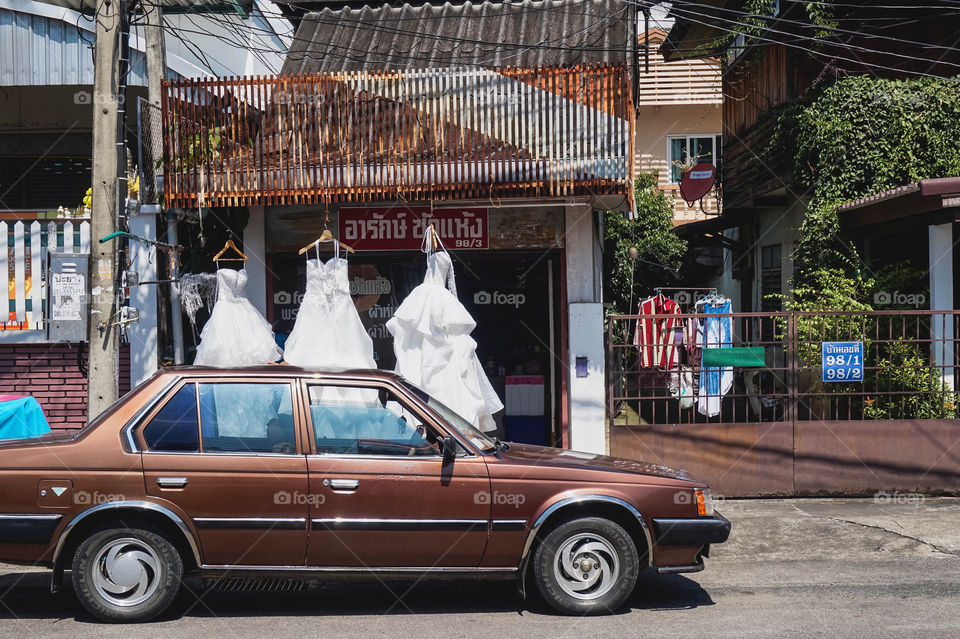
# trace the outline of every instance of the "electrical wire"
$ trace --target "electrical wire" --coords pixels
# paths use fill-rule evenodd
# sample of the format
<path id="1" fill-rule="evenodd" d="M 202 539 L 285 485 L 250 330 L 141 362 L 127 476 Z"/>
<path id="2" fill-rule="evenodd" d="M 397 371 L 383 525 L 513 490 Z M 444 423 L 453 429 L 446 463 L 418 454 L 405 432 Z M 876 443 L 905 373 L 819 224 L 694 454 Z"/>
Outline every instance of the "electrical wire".
<path id="1" fill-rule="evenodd" d="M 444 52 L 450 54 L 450 62 L 461 60 L 473 61 L 480 55 L 487 62 L 497 55 L 496 49 L 519 49 L 506 57 L 516 57 L 529 50 L 584 51 L 622 51 L 594 46 L 588 47 L 555 46 L 548 43 L 562 40 L 567 34 L 542 43 L 530 44 L 496 42 L 426 33 L 385 26 L 379 22 L 373 23 L 358 19 L 340 18 L 336 24 L 347 22 L 375 33 L 411 36 L 420 40 L 476 45 L 472 51 L 461 50 L 459 56 L 452 50 Z M 939 76 L 846 57 L 815 50 L 796 43 L 808 41 L 821 41 L 811 36 L 802 36 L 775 29 L 767 29 L 770 33 L 791 36 L 793 40 L 785 41 L 775 40 L 756 36 L 752 39 L 802 50 L 816 56 L 844 61 L 865 66 L 915 75 Z M 392 47 L 384 52 L 372 52 L 335 43 L 325 43 L 324 46 L 340 52 L 326 50 L 325 54 L 359 62 L 368 62 L 372 56 L 390 59 L 421 60 L 423 56 L 415 53 L 413 49 L 401 50 Z M 694 16 L 702 18 L 717 19 L 725 23 L 739 25 L 738 21 L 704 14 L 676 5 L 695 6 L 705 6 L 680 0 L 672 9 L 682 18 L 729 33 L 741 34 L 737 30 L 696 20 Z M 929 59 L 853 45 L 847 47 L 864 53 L 922 62 L 933 62 Z M 223 36 L 210 33 L 194 23 L 196 30 L 173 27 L 183 33 L 192 33 L 217 38 L 233 46 L 241 46 Z M 621 13 L 606 16 L 580 30 L 577 34 L 587 31 Z M 267 47 L 255 47 L 245 42 L 243 48 L 251 51 L 277 53 Z M 248 24 L 246 30 L 276 35 L 274 31 Z M 310 22 L 334 26 L 329 20 L 318 18 L 316 13 L 311 16 Z M 296 55 L 308 59 L 321 59 L 309 51 L 297 51 Z M 295 35 L 291 38 L 294 43 L 316 44 L 313 40 L 301 38 Z M 935 63 L 960 68 L 960 64 L 940 60 Z M 627 0 L 629 4 L 645 7 L 650 3 Z M 214 18 L 216 23 L 226 26 L 222 19 Z M 948 51 L 958 49 L 933 45 Z M 476 51 L 484 47 L 491 47 L 490 51 Z M 239 31 L 239 27 L 231 23 L 230 28 Z M 792 21 L 799 24 L 807 24 L 800 21 Z M 405 18 L 395 18 L 395 22 Z"/>
<path id="2" fill-rule="evenodd" d="M 839 34 L 846 34 L 874 39 L 880 39 L 898 43 L 916 45 L 928 48 L 941 49 L 960 52 L 960 48 L 908 40 L 894 36 L 881 35 L 868 32 L 858 31 L 825 25 L 817 25 L 807 21 L 786 18 L 781 16 L 771 16 L 770 20 L 777 24 L 791 24 Z M 765 17 L 725 7 L 710 7 L 711 9 L 745 17 L 751 16 L 756 17 Z M 680 5 L 706 8 L 710 6 L 702 3 L 685 0 L 673 0 L 672 4 L 675 6 Z M 950 5 L 959 7 L 960 5 Z M 878 8 L 874 6 L 870 8 Z"/>
<path id="3" fill-rule="evenodd" d="M 748 35 L 750 39 L 757 40 L 800 50 L 818 57 L 848 62 L 857 65 L 891 71 L 904 74 L 941 79 L 945 76 L 868 62 L 858 59 L 845 57 L 838 54 L 829 54 L 806 47 L 800 46 L 786 42 L 763 37 L 758 35 Z M 716 29 L 730 34 L 742 35 L 742 32 L 695 19 L 690 16 L 713 18 L 713 16 L 688 11 L 686 16 L 681 15 L 682 18 L 691 22 Z M 924 62 L 934 62 L 929 59 L 910 56 L 903 56 L 889 52 L 883 52 L 875 50 L 866 50 L 874 53 L 918 60 Z M 952 63 L 943 63 L 942 61 L 935 64 L 947 64 L 960 68 L 960 64 Z M 837 45 L 844 46 L 841 42 Z"/>
<path id="4" fill-rule="evenodd" d="M 843 44 L 844 48 L 870 54 L 888 56 L 922 62 L 931 62 L 927 58 L 879 50 L 852 44 L 848 42 Z M 797 34 L 775 29 L 767 25 L 763 28 L 763 32 L 797 37 Z M 681 18 L 687 18 L 684 14 L 704 17 L 708 15 L 675 7 L 671 10 L 679 12 Z M 750 38 L 759 37 L 754 35 L 741 32 L 735 29 L 725 29 L 716 25 L 711 25 L 716 29 L 720 29 L 730 33 L 735 33 Z M 709 16 L 716 20 L 735 25 L 743 25 L 738 20 L 723 18 L 716 16 Z M 813 36 L 800 37 L 814 42 L 822 42 L 822 40 Z M 960 64 L 940 61 L 940 63 L 959 68 Z M 813 24 L 805 23 L 806 27 L 817 28 Z M 947 50 L 960 51 L 952 47 L 946 47 Z M 910 43 L 913 41 L 897 40 L 903 43 Z"/>

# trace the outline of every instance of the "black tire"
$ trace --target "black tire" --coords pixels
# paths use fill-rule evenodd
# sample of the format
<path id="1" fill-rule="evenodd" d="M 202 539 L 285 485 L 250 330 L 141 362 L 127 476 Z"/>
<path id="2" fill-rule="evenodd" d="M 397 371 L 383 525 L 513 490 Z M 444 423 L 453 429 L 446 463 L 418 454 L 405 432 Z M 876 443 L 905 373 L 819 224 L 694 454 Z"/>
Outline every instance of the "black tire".
<path id="1" fill-rule="evenodd" d="M 147 621 L 162 613 L 171 603 L 178 593 L 183 572 L 182 560 L 176 548 L 163 536 L 151 531 L 139 529 L 109 529 L 96 532 L 82 542 L 73 557 L 72 574 L 74 590 L 85 609 L 98 619 L 109 622 L 131 623 Z"/>
<path id="2" fill-rule="evenodd" d="M 615 522 L 597 517 L 589 517 L 565 522 L 550 532 L 538 546 L 533 557 L 534 575 L 539 592 L 547 604 L 562 614 L 581 615 L 612 613 L 624 603 L 634 589 L 639 571 L 639 557 L 635 543 L 628 533 Z"/>

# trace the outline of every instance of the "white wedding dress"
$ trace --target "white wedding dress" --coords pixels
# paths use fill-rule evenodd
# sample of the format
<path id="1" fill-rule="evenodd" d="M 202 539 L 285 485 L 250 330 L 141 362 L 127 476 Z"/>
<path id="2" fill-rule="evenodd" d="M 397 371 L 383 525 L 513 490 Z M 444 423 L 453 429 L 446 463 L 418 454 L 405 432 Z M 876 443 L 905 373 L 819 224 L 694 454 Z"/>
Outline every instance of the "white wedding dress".
<path id="1" fill-rule="evenodd" d="M 285 343 L 284 354 L 285 361 L 293 365 L 308 368 L 376 368 L 372 340 L 364 327 L 350 295 L 347 260 L 335 256 L 324 263 L 317 259 L 308 259 L 307 264 L 307 279 L 306 290 L 293 329 Z"/>
<path id="2" fill-rule="evenodd" d="M 272 327 L 246 297 L 245 288 L 247 280 L 246 270 L 217 270 L 217 296 L 212 312 L 201 333 L 194 364 L 217 367 L 229 367 L 263 365 L 280 359 L 282 352 L 275 342 Z"/>
<path id="3" fill-rule="evenodd" d="M 398 373 L 482 430 L 487 432 L 497 429 L 492 414 L 502 409 L 503 405 L 486 376 L 476 353 L 476 342 L 469 336 L 477 323 L 457 298 L 452 261 L 447 251 L 430 252 L 424 282 L 412 290 L 386 325 L 393 336 Z"/>

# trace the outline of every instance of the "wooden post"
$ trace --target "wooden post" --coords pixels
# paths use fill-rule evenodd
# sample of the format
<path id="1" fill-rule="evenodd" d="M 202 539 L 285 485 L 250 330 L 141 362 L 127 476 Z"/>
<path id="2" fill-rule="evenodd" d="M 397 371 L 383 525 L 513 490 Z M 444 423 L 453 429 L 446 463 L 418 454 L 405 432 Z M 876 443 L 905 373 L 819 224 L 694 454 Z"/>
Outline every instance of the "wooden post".
<path id="1" fill-rule="evenodd" d="M 118 125 L 119 87 L 118 68 L 123 6 L 122 0 L 98 0 L 97 7 L 93 104 L 92 238 L 104 237 L 117 230 L 119 148 L 117 144 Z M 94 241 L 91 247 L 89 277 L 90 281 L 88 343 L 88 419 L 92 420 L 118 399 L 119 353 L 118 333 L 113 325 L 118 310 L 116 286 L 117 274 L 117 241 L 102 243 Z"/>

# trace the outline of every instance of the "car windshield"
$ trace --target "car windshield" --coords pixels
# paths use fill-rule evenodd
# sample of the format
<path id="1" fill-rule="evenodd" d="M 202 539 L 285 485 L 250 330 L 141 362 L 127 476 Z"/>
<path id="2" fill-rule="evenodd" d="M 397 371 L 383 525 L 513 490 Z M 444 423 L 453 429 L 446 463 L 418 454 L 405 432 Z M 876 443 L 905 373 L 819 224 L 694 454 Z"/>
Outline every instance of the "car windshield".
<path id="1" fill-rule="evenodd" d="M 403 384 L 408 390 L 426 403 L 439 414 L 442 418 L 483 452 L 492 452 L 497 448 L 493 439 L 475 427 L 463 417 L 422 390 L 404 380 Z"/>

